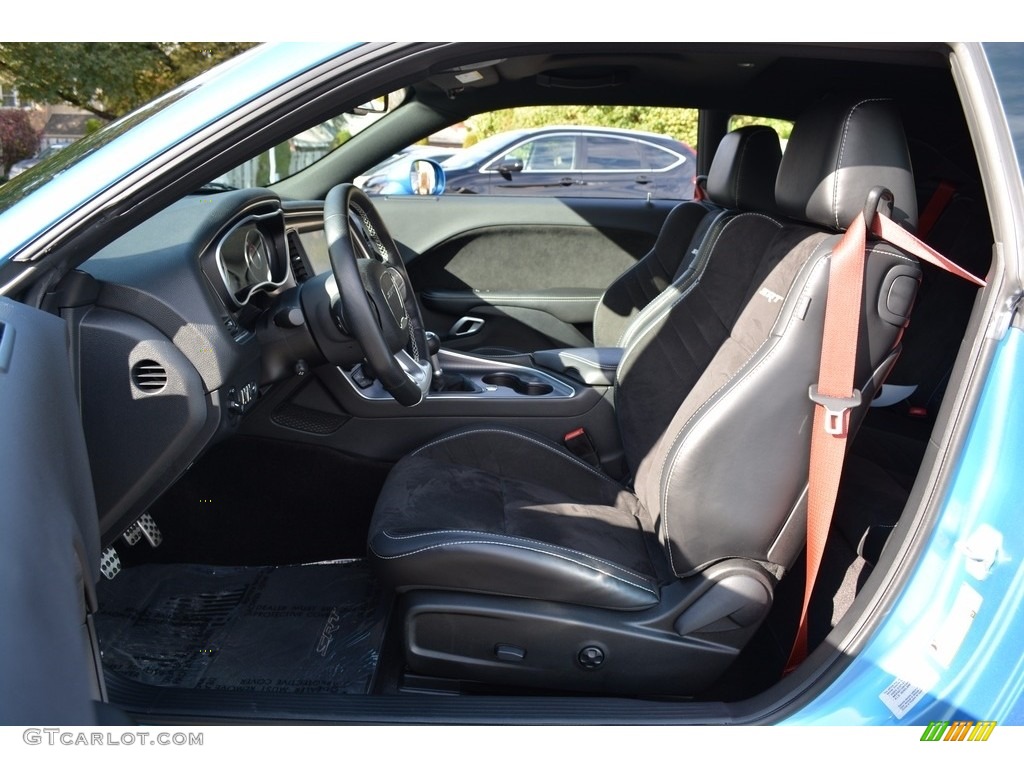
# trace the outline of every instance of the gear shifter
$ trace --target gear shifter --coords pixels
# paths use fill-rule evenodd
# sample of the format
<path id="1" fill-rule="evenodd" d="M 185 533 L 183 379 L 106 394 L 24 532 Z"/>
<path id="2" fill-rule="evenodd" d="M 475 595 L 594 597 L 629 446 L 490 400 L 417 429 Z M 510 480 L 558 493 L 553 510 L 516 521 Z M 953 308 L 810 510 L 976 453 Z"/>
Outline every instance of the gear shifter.
<path id="1" fill-rule="evenodd" d="M 438 358 L 441 343 L 438 335 L 431 331 L 426 331 L 425 335 L 432 372 L 431 390 L 436 391 L 440 391 L 443 387 L 443 383 L 442 372 Z"/>
<path id="2" fill-rule="evenodd" d="M 443 373 L 439 362 L 440 340 L 436 333 L 426 331 L 425 335 L 432 372 L 430 390 L 435 393 L 446 392 L 474 392 L 479 391 L 462 373 Z"/>

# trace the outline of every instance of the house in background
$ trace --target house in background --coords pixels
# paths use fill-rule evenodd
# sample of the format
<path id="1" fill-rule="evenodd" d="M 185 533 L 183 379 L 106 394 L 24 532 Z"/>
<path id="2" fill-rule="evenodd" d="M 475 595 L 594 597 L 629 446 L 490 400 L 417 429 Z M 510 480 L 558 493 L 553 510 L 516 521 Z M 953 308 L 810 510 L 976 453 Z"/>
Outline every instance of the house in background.
<path id="1" fill-rule="evenodd" d="M 86 135 L 89 121 L 98 121 L 95 115 L 79 108 L 61 105 L 49 105 L 43 108 L 50 114 L 41 132 L 40 143 L 40 149 L 57 144 L 62 145 L 71 143 Z"/>
<path id="2" fill-rule="evenodd" d="M 40 135 L 40 151 L 51 145 L 66 145 L 86 135 L 88 121 L 98 119 L 92 113 L 77 107 L 62 105 L 41 104 L 20 98 L 17 89 L 0 81 L 0 109 L 19 109 L 26 112 L 33 127 Z"/>

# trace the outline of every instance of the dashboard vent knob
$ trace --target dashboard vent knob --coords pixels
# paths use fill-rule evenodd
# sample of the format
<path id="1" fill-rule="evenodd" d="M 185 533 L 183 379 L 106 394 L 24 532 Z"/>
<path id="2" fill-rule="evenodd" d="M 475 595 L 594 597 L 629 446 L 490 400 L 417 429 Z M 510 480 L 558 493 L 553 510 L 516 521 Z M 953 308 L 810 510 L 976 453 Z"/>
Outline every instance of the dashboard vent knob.
<path id="1" fill-rule="evenodd" d="M 158 392 L 166 386 L 168 377 L 166 369 L 159 363 L 153 360 L 146 359 L 138 362 L 131 368 L 131 377 L 134 384 L 140 389 L 149 393 Z"/>

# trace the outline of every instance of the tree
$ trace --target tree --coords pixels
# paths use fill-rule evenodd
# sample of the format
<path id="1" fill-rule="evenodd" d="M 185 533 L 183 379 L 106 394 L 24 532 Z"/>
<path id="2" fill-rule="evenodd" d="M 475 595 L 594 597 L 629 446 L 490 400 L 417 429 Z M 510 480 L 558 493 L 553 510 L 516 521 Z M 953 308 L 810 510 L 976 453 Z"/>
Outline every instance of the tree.
<path id="1" fill-rule="evenodd" d="M 12 165 L 20 160 L 34 156 L 39 146 L 39 136 L 31 125 L 27 114 L 21 110 L 13 109 L 0 110 L 0 161 L 2 161 L 2 176 L 6 178 Z"/>
<path id="2" fill-rule="evenodd" d="M 470 129 L 467 139 L 467 145 L 496 133 L 517 128 L 530 128 L 554 125 L 587 125 L 649 131 L 671 136 L 696 148 L 698 113 L 696 109 L 657 107 L 620 106 L 540 106 L 506 109 L 474 116 L 466 121 Z"/>
<path id="3" fill-rule="evenodd" d="M 106 120 L 117 118 L 221 62 L 251 47 L 254 43 L 171 43 L 161 42 L 31 43 L 0 43 L 0 70 L 23 97 L 45 103 L 65 102 L 87 110 Z"/>

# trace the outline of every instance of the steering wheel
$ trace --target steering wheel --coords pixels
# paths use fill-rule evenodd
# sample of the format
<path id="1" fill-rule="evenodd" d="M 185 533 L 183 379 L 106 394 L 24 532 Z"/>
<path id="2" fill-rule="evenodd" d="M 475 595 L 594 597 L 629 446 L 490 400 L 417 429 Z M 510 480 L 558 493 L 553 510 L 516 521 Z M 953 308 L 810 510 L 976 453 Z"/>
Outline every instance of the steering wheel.
<path id="1" fill-rule="evenodd" d="M 381 217 L 367 196 L 353 184 L 342 184 L 331 189 L 324 202 L 324 227 L 332 269 L 339 291 L 344 325 L 361 346 L 366 360 L 387 391 L 402 405 L 413 406 L 421 402 L 430 389 L 431 369 L 421 313 L 400 254 Z"/>

